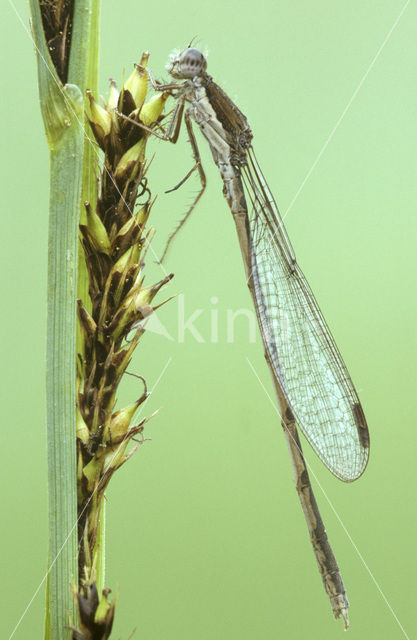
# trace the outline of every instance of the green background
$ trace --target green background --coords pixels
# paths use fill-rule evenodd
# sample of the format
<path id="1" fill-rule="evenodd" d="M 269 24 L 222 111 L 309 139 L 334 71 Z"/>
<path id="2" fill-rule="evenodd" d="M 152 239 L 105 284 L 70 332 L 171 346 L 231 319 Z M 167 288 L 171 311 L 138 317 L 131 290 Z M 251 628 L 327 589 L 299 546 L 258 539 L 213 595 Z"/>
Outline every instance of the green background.
<path id="1" fill-rule="evenodd" d="M 225 319 L 227 310 L 251 308 L 234 228 L 210 154 L 203 139 L 200 145 L 209 182 L 206 195 L 169 255 L 167 268 L 176 274 L 168 293 L 183 293 L 187 317 L 197 309 L 204 309 L 195 324 L 205 342 L 198 343 L 189 332 L 182 343 L 148 332 L 130 369 L 144 375 L 153 391 L 145 412 L 163 408 L 145 430 L 150 439 L 112 481 L 107 500 L 107 584 L 114 590 L 121 582 L 114 637 L 126 639 L 136 626 L 136 637 L 152 640 L 191 639 L 317 639 L 342 637 L 342 622 L 334 622 L 317 570 L 295 490 L 287 450 L 274 407 L 247 362 L 251 362 L 269 394 L 273 391 L 259 341 L 249 343 L 246 320 L 239 319 L 233 344 L 226 341 Z M 366 411 L 371 433 L 371 459 L 364 477 L 350 486 L 335 480 L 305 444 L 306 457 L 324 493 L 314 484 L 323 517 L 343 575 L 351 605 L 349 639 L 387 640 L 414 637 L 416 588 L 415 427 L 415 260 L 417 89 L 415 72 L 417 7 L 411 2 L 378 57 L 285 220 L 301 265 L 308 277 L 348 365 Z M 255 135 L 255 150 L 283 213 L 287 209 L 404 6 L 400 1 L 340 1 L 178 2 L 143 3 L 122 1 L 102 3 L 100 90 L 105 95 L 109 76 L 121 79 L 123 67 L 129 71 L 143 50 L 151 50 L 151 67 L 158 78 L 167 78 L 164 65 L 171 48 L 184 48 L 195 35 L 197 46 L 209 49 L 209 70 L 247 115 Z M 35 61 L 31 41 L 9 3 L 2 4 L 2 275 L 2 332 L 1 591 L 0 638 L 8 638 L 41 583 L 46 567 L 47 507 L 44 385 L 48 186 L 48 155 L 38 104 Z M 199 185 L 195 176 L 177 194 L 163 194 L 183 177 L 193 163 L 184 130 L 177 147 L 152 141 L 147 149 L 157 152 L 150 175 L 154 192 L 160 195 L 153 211 L 157 253 Z M 21 639 L 42 638 L 44 589 L 42 585 L 13 637 Z M 178 302 L 172 300 L 158 315 L 169 333 L 176 337 Z M 121 405 L 139 394 L 132 377 L 120 392 Z M 218 308 L 219 342 L 210 342 L 210 312 Z M 14 1 L 23 23 L 28 28 L 28 5 Z M 150 258 L 149 280 L 163 274 Z"/>

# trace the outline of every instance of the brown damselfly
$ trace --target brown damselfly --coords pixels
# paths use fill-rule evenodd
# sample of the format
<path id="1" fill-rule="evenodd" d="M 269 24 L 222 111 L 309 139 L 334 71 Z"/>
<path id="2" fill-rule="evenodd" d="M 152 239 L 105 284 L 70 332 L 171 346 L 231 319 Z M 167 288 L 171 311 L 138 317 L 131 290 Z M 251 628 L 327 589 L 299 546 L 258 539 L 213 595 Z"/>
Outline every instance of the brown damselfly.
<path id="1" fill-rule="evenodd" d="M 196 164 L 177 187 L 196 169 L 200 175 L 201 189 L 192 205 L 168 241 L 163 257 L 175 234 L 191 213 L 205 189 L 206 181 L 192 124 L 196 123 L 207 140 L 223 181 L 223 191 L 235 221 L 248 284 L 255 308 L 267 360 L 276 391 L 282 424 L 293 466 L 297 491 L 301 502 L 319 569 L 336 618 L 341 616 L 348 627 L 348 603 L 343 583 L 312 489 L 297 430 L 300 428 L 317 454 L 332 473 L 345 482 L 353 481 L 362 474 L 367 464 L 369 452 L 369 434 L 361 404 L 346 367 L 308 283 L 299 266 L 277 206 L 255 156 L 252 144 L 252 133 L 246 117 L 206 72 L 206 59 L 198 49 L 189 47 L 181 53 L 172 55 L 166 69 L 177 82 L 159 84 L 149 75 L 155 90 L 167 92 L 175 98 L 176 104 L 170 124 L 163 133 L 151 132 L 161 138 L 176 143 L 184 118 Z"/>

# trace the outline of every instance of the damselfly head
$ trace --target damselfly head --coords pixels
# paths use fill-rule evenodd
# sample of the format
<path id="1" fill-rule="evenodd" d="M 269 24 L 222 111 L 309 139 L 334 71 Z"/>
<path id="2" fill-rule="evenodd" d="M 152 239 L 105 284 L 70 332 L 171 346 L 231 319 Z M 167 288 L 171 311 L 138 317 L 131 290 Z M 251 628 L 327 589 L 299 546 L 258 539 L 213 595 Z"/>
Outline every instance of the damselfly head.
<path id="1" fill-rule="evenodd" d="M 207 62 L 201 51 L 195 48 L 190 47 L 180 53 L 175 53 L 171 56 L 166 68 L 170 75 L 179 79 L 194 78 L 207 68 Z"/>

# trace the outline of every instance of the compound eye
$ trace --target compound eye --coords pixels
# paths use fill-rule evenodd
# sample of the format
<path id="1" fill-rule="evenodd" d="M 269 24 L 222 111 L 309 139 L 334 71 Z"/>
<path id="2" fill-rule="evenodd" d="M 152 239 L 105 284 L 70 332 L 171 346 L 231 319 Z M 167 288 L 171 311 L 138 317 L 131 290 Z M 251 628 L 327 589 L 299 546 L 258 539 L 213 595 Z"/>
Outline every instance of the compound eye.
<path id="1" fill-rule="evenodd" d="M 180 67 L 181 71 L 181 75 L 185 78 L 192 78 L 198 75 L 202 71 L 206 69 L 207 63 L 205 58 L 202 53 L 198 49 L 192 48 L 188 48 L 181 54 L 179 62 Z"/>

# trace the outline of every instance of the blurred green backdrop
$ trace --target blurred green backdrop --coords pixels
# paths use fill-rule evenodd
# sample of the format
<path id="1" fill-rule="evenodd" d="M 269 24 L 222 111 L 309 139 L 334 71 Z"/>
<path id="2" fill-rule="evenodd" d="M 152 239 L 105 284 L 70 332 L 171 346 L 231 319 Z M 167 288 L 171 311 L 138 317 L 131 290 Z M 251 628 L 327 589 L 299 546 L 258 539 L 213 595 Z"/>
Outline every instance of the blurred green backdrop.
<path id="1" fill-rule="evenodd" d="M 158 78 L 167 78 L 164 65 L 171 48 L 184 48 L 195 35 L 197 47 L 209 49 L 209 70 L 248 116 L 255 135 L 255 149 L 283 213 L 287 209 L 337 124 L 336 130 L 285 219 L 301 265 L 307 275 L 349 367 L 363 403 L 371 430 L 371 459 L 365 475 L 354 485 L 343 485 L 327 472 L 306 444 L 305 454 L 325 493 L 315 483 L 317 498 L 347 587 L 351 621 L 350 639 L 389 640 L 413 636 L 415 624 L 415 532 L 417 524 L 415 504 L 415 262 L 417 87 L 415 75 L 417 6 L 409 4 L 372 67 L 368 70 L 405 4 L 397 1 L 332 1 L 182 2 L 137 3 L 122 0 L 102 6 L 100 88 L 105 95 L 109 76 L 121 79 L 123 67 L 129 72 L 143 50 L 151 50 L 151 67 Z M 149 331 L 138 351 L 131 370 L 144 375 L 154 390 L 145 412 L 163 407 L 145 431 L 150 439 L 114 479 L 108 495 L 107 585 L 121 590 L 113 637 L 126 639 L 136 626 L 136 637 L 157 640 L 282 638 L 315 640 L 342 636 L 342 622 L 334 622 L 317 570 L 295 490 L 286 447 L 276 414 L 247 361 L 248 357 L 269 393 L 273 392 L 259 339 L 250 343 L 245 317 L 237 319 L 235 341 L 227 342 L 226 312 L 250 307 L 233 223 L 221 193 L 221 183 L 203 140 L 201 146 L 209 183 L 205 197 L 170 253 L 167 268 L 177 274 L 168 293 L 183 293 L 186 319 L 197 309 L 203 309 L 195 324 L 204 341 L 198 343 L 189 331 L 182 342 L 177 341 L 178 301 L 171 301 L 158 316 L 173 340 Z M 3 6 L 2 127 L 2 395 L 2 562 L 0 636 L 7 639 L 24 613 L 14 637 L 22 640 L 42 637 L 47 519 L 44 395 L 45 289 L 47 252 L 48 156 L 38 104 L 35 61 L 28 33 L 28 6 L 21 0 Z M 195 177 L 175 194 L 163 194 L 184 176 L 193 163 L 184 131 L 176 147 L 153 141 L 147 149 L 156 151 L 151 177 L 154 192 L 160 195 L 153 211 L 157 253 L 199 185 Z M 132 377 L 121 390 L 121 404 L 138 394 Z M 218 341 L 210 340 L 213 313 L 218 312 Z M 150 279 L 162 273 L 150 258 Z M 363 78 L 363 83 L 346 113 L 346 108 Z"/>

